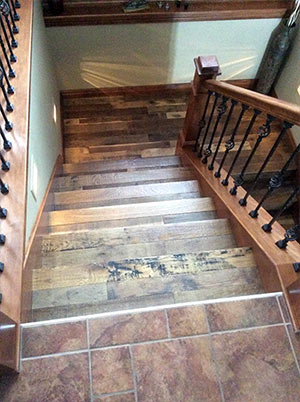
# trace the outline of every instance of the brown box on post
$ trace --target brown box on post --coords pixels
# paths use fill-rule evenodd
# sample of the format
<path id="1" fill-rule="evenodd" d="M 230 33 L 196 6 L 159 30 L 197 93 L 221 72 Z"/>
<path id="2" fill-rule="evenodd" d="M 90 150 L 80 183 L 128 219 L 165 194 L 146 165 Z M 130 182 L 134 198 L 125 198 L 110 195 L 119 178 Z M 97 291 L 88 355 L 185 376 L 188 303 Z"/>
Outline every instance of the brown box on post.
<path id="1" fill-rule="evenodd" d="M 219 74 L 219 63 L 216 56 L 199 56 L 198 59 L 202 74 Z"/>

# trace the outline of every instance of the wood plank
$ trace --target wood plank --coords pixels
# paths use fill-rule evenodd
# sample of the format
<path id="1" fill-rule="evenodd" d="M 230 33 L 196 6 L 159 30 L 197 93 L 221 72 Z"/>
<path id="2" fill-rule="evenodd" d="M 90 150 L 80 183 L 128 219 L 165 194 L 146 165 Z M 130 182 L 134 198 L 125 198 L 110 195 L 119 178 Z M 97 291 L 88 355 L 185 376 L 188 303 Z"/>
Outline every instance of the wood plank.
<path id="1" fill-rule="evenodd" d="M 42 247 L 42 253 L 44 256 L 51 252 L 56 252 L 70 250 L 76 250 L 88 248 L 96 248 L 104 245 L 109 246 L 113 246 L 125 244 L 135 244 L 143 242 L 148 243 L 158 241 L 168 241 L 182 239 L 189 239 L 205 237 L 227 235 L 231 233 L 231 230 L 227 220 L 223 219 L 210 220 L 195 222 L 188 222 L 165 225 L 158 225 L 154 223 L 151 225 L 145 225 L 107 229 L 81 231 L 66 233 L 60 233 L 43 236 Z"/>
<path id="2" fill-rule="evenodd" d="M 236 248 L 236 249 L 208 251 L 196 254 L 187 254 L 169 255 L 157 257 L 139 258 L 116 262 L 112 261 L 106 264 L 92 264 L 94 263 L 72 266 L 63 266 L 55 268 L 33 270 L 33 290 L 80 286 L 99 283 L 116 280 L 134 280 L 138 278 L 148 278 L 165 276 L 179 274 L 201 274 L 204 272 L 215 272 L 219 270 L 248 269 L 255 266 L 252 251 L 248 248 Z"/>
<path id="3" fill-rule="evenodd" d="M 53 226 L 67 224 L 74 224 L 92 222 L 96 221 L 97 222 L 114 220 L 136 218 L 148 216 L 149 217 L 153 216 L 168 215 L 179 213 L 187 213 L 207 211 L 211 211 L 215 210 L 212 200 L 208 198 L 202 198 L 198 199 L 192 199 L 168 201 L 153 202 L 129 205 L 112 206 L 104 207 L 97 207 L 78 210 L 54 211 L 48 213 L 49 226 Z"/>
<path id="4" fill-rule="evenodd" d="M 87 175 L 79 175 L 61 177 L 55 178 L 53 190 L 58 191 L 78 190 L 85 187 L 113 186 L 131 184 L 141 184 L 144 182 L 154 182 L 160 180 L 164 181 L 171 180 L 175 181 L 182 180 L 189 180 L 194 178 L 193 174 L 188 168 L 175 168 L 157 169 L 137 171 L 127 172 L 107 173 Z"/>

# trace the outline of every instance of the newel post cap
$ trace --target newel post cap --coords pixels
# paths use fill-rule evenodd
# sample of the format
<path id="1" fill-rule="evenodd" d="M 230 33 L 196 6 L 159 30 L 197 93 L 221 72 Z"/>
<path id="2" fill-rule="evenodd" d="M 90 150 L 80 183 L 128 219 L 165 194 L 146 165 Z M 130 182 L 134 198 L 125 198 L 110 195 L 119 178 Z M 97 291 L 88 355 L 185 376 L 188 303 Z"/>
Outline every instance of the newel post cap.
<path id="1" fill-rule="evenodd" d="M 195 67 L 196 67 L 196 71 L 199 76 L 204 75 L 214 76 L 221 75 L 221 71 L 220 66 L 218 60 L 216 56 L 198 56 L 200 57 L 194 59 Z"/>

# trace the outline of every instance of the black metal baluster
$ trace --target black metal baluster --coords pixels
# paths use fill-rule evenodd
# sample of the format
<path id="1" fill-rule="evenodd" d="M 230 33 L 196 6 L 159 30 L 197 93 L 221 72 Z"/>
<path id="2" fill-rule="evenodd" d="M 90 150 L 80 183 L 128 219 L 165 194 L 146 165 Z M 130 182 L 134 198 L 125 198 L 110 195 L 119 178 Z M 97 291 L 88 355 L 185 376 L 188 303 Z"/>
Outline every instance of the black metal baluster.
<path id="1" fill-rule="evenodd" d="M 3 40 L 0 33 L 0 45 L 4 55 L 9 71 L 9 76 L 10 78 L 14 78 L 16 75 L 15 71 L 13 70 L 8 56 L 6 50 Z"/>
<path id="2" fill-rule="evenodd" d="M 12 147 L 12 143 L 9 141 L 7 139 L 0 125 L 0 134 L 3 140 L 3 148 L 7 151 L 9 151 Z"/>
<path id="3" fill-rule="evenodd" d="M 3 33 L 7 44 L 10 55 L 10 62 L 12 62 L 12 63 L 17 61 L 17 57 L 16 56 L 13 52 L 12 46 L 9 39 L 5 26 L 3 22 L 2 15 L 0 15 L 0 22 Z"/>
<path id="4" fill-rule="evenodd" d="M 8 184 L 4 183 L 0 177 L 0 189 L 1 193 L 5 195 L 9 193 L 9 188 Z"/>
<path id="5" fill-rule="evenodd" d="M 14 36 L 14 32 L 12 28 L 9 20 L 10 10 L 11 9 L 8 9 L 8 13 L 5 13 L 4 16 L 10 34 L 11 40 L 11 45 L 13 48 L 17 48 L 18 47 L 18 43 Z"/>
<path id="6" fill-rule="evenodd" d="M 0 59 L 0 67 L 3 73 L 5 81 L 6 81 L 8 87 L 7 88 L 7 93 L 11 95 L 14 94 L 14 87 L 11 86 L 10 82 L 4 67 L 3 63 L 1 59 L 1 56 Z"/>
<path id="7" fill-rule="evenodd" d="M 221 134 L 218 141 L 214 155 L 211 162 L 208 167 L 209 170 L 213 170 L 215 161 L 217 157 L 219 150 L 225 134 L 234 109 L 238 102 L 237 101 L 232 99 L 231 102 L 231 107 L 228 114 Z"/>
<path id="8" fill-rule="evenodd" d="M 215 94 L 215 98 L 208 122 L 204 136 L 202 142 L 200 149 L 198 153 L 198 157 L 202 157 L 203 155 L 203 150 L 205 143 L 213 117 L 216 107 L 218 99 L 220 96 L 221 95 L 217 93 L 213 93 Z"/>
<path id="9" fill-rule="evenodd" d="M 6 208 L 2 208 L 0 205 L 0 219 L 6 219 L 7 215 L 7 210 Z"/>
<path id="10" fill-rule="evenodd" d="M 247 204 L 247 198 L 248 198 L 255 187 L 258 181 L 261 174 L 269 161 L 275 152 L 280 142 L 286 133 L 288 129 L 292 127 L 294 125 L 290 123 L 285 121 L 283 124 L 283 127 L 275 142 L 266 158 L 255 177 L 253 181 L 244 198 L 240 199 L 239 202 L 241 206 L 246 206 Z"/>
<path id="11" fill-rule="evenodd" d="M 286 232 L 284 236 L 284 239 L 280 240 L 275 243 L 280 249 L 285 249 L 290 241 L 295 241 L 298 239 L 300 232 L 300 226 L 298 223 L 297 225 L 291 228 L 286 230 Z"/>
<path id="12" fill-rule="evenodd" d="M 16 5 L 14 1 L 15 0 L 8 0 L 8 1 L 10 4 L 13 11 L 13 17 L 15 21 L 19 21 L 20 19 L 20 17 L 18 13 L 17 14 Z M 21 8 L 19 7 L 17 7 L 17 8 Z"/>
<path id="13" fill-rule="evenodd" d="M 0 102 L 0 111 L 2 115 L 5 122 L 5 128 L 7 131 L 11 131 L 13 127 L 13 123 L 9 121 L 1 104 Z"/>
<path id="14" fill-rule="evenodd" d="M 234 185 L 230 192 L 231 195 L 235 195 L 237 194 L 237 190 L 239 186 L 243 185 L 244 181 L 244 175 L 254 155 L 260 144 L 263 139 L 264 138 L 268 137 L 271 131 L 271 124 L 275 119 L 272 115 L 267 115 L 266 123 L 263 126 L 259 127 L 258 132 L 259 135 L 256 142 L 247 159 L 241 172 L 238 177 L 234 180 Z M 250 131 L 249 131 L 244 138 L 245 142 L 250 132 Z"/>
<path id="15" fill-rule="evenodd" d="M 0 273 L 3 273 L 4 271 L 4 263 L 0 262 Z M 0 297 L 0 304 L 1 302 L 1 295 Z"/>
<path id="16" fill-rule="evenodd" d="M 293 269 L 294 267 L 295 272 L 300 272 L 300 262 L 295 263 L 293 265 Z"/>
<path id="17" fill-rule="evenodd" d="M 276 173 L 270 178 L 269 183 L 268 189 L 255 209 L 250 212 L 249 214 L 252 218 L 256 218 L 258 216 L 258 212 L 259 210 L 262 206 L 264 202 L 271 194 L 274 190 L 279 189 L 282 185 L 284 177 L 284 176 L 293 160 L 300 151 L 300 143 L 291 155 L 288 160 L 284 166 L 280 171 Z"/>
<path id="18" fill-rule="evenodd" d="M 3 75 L 3 71 L 0 67 L 0 87 L 1 89 L 6 102 L 6 109 L 8 112 L 12 112 L 14 109 L 13 105 L 10 101 L 6 92 L 5 87 L 3 81 L 4 73 Z"/>
<path id="19" fill-rule="evenodd" d="M 198 147 L 198 144 L 202 130 L 205 127 L 206 123 L 206 115 L 210 99 L 213 92 L 212 91 L 208 91 L 207 98 L 203 114 L 201 119 L 199 123 L 199 126 L 197 138 L 194 147 L 194 152 L 196 152 Z"/>
<path id="20" fill-rule="evenodd" d="M 275 222 L 281 215 L 291 204 L 294 197 L 299 193 L 300 189 L 300 187 L 297 187 L 288 198 L 281 208 L 279 209 L 269 223 L 263 225 L 262 228 L 265 232 L 271 232 L 272 228 L 272 226 Z"/>
<path id="21" fill-rule="evenodd" d="M 2 163 L 1 168 L 4 171 L 9 171 L 10 167 L 10 163 L 8 161 L 7 162 L 0 151 L 0 159 Z"/>
<path id="22" fill-rule="evenodd" d="M 204 153 L 205 155 L 203 159 L 202 158 L 202 163 L 206 164 L 208 160 L 212 153 L 212 151 L 211 149 L 215 135 L 221 119 L 223 115 L 226 111 L 227 109 L 227 105 L 226 105 L 229 98 L 223 95 L 221 104 L 219 105 L 217 109 L 218 113 L 217 117 L 211 136 L 208 146 L 205 151 Z"/>
<path id="23" fill-rule="evenodd" d="M 225 152 L 219 167 L 218 171 L 215 172 L 214 176 L 217 178 L 221 177 L 221 170 L 226 160 L 228 153 L 234 148 L 235 144 L 235 137 L 245 112 L 249 109 L 249 105 L 242 104 L 242 109 L 240 113 L 233 131 L 230 137 L 230 139 L 226 142 L 225 147 Z"/>
<path id="24" fill-rule="evenodd" d="M 17 26 L 16 25 L 14 17 L 12 11 L 12 7 L 10 7 L 9 10 L 9 14 L 11 22 L 13 27 L 12 26 L 12 30 L 14 34 L 18 34 L 19 32 L 19 30 Z"/>
<path id="25" fill-rule="evenodd" d="M 0 234 L 0 245 L 4 245 L 6 241 L 6 236 L 4 234 Z"/>
<path id="26" fill-rule="evenodd" d="M 21 8 L 21 4 L 20 4 L 19 0 L 15 0 L 15 5 L 16 9 L 19 8 Z"/>

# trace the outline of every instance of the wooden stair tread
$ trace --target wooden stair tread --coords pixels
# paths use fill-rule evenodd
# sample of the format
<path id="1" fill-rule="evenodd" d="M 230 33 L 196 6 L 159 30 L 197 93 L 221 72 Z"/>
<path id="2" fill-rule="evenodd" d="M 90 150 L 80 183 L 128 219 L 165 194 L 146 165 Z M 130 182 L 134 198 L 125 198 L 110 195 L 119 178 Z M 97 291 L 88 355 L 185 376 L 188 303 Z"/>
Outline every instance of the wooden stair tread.
<path id="1" fill-rule="evenodd" d="M 180 274 L 192 274 L 199 275 L 205 273 L 215 273 L 220 270 L 227 270 L 238 269 L 245 270 L 256 266 L 251 249 L 246 248 L 238 248 L 204 251 L 200 253 L 185 253 L 152 257 L 136 258 L 120 260 L 111 260 L 103 263 L 91 262 L 77 265 L 57 266 L 50 268 L 43 267 L 39 269 L 33 270 L 33 290 L 47 289 L 67 287 L 73 287 L 99 283 L 104 283 L 112 281 L 128 281 L 146 278 L 162 277 Z"/>
<path id="2" fill-rule="evenodd" d="M 78 190 L 54 193 L 55 210 L 61 209 L 72 208 L 72 204 L 76 204 L 76 208 L 80 208 L 78 204 L 82 203 L 82 207 L 87 206 L 97 206 L 90 203 L 102 203 L 103 205 L 109 201 L 113 202 L 117 200 L 124 204 L 127 198 L 133 202 L 138 202 L 133 200 L 143 199 L 147 197 L 157 198 L 168 195 L 174 199 L 179 195 L 194 193 L 200 197 L 200 194 L 198 181 L 194 180 L 188 181 L 173 182 L 161 183 L 155 183 L 140 185 L 106 188 L 102 189 Z M 156 199 L 152 199 L 152 201 L 156 201 Z"/>
<path id="3" fill-rule="evenodd" d="M 228 220 L 224 219 L 215 219 L 211 220 L 179 223 L 164 225 L 159 225 L 154 223 L 151 225 L 142 225 L 104 229 L 87 230 L 64 233 L 56 233 L 42 236 L 42 255 L 46 255 L 49 253 L 70 250 L 76 250 L 90 248 L 95 248 L 103 246 L 109 246 L 113 247 L 117 245 L 129 244 L 148 243 L 161 241 L 161 242 L 174 240 L 185 239 L 188 241 L 189 239 L 206 237 L 227 235 L 231 234 L 231 229 Z"/>
<path id="4" fill-rule="evenodd" d="M 108 187 L 112 186 L 133 184 L 133 185 L 158 181 L 168 181 L 189 180 L 194 179 L 194 174 L 190 169 L 182 167 L 178 167 L 176 168 L 154 169 L 148 170 L 125 172 L 90 174 L 80 175 L 80 174 L 55 178 L 53 184 L 53 191 L 61 191 L 78 190 L 84 188 L 107 186 Z"/>
<path id="5" fill-rule="evenodd" d="M 96 221 L 106 221 L 135 218 L 150 216 L 170 215 L 178 213 L 188 213 L 210 211 L 214 211 L 215 209 L 213 202 L 210 198 L 201 198 L 197 199 L 192 199 L 176 200 L 152 202 L 136 204 L 130 204 L 114 206 L 100 207 L 95 207 L 83 209 L 76 209 L 61 211 L 54 211 L 47 213 L 47 215 L 49 226 L 68 224 L 84 223 Z"/>

